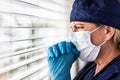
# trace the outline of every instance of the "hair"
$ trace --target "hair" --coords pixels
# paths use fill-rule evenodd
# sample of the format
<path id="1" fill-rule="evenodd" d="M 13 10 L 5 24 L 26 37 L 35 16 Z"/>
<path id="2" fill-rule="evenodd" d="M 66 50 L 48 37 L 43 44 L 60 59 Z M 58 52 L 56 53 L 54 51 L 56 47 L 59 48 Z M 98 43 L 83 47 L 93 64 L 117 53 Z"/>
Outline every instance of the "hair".
<path id="1" fill-rule="evenodd" d="M 116 29 L 115 33 L 112 39 L 113 39 L 113 42 L 118 50 L 120 51 L 120 30 Z"/>
<path id="2" fill-rule="evenodd" d="M 116 32 L 114 36 L 114 42 L 117 47 L 117 49 L 119 49 L 120 51 L 120 30 L 116 29 Z M 120 4 L 120 0 L 116 0 L 119 2 Z"/>
<path id="3" fill-rule="evenodd" d="M 119 4 L 120 2 L 120 0 L 116 0 L 118 1 Z"/>
<path id="4" fill-rule="evenodd" d="M 120 51 L 120 30 L 116 29 L 116 31 L 112 39 L 113 39 L 113 42 L 118 50 Z M 120 4 L 120 0 L 117 0 L 119 4 Z"/>

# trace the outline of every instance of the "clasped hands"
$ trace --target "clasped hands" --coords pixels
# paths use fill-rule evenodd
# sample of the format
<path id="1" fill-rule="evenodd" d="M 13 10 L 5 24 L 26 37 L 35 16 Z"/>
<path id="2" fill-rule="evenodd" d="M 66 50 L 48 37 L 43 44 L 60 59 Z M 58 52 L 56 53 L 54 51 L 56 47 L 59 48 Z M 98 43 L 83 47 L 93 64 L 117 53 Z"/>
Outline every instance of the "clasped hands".
<path id="1" fill-rule="evenodd" d="M 80 53 L 76 48 L 72 42 L 69 42 L 63 41 L 61 42 L 56 44 L 48 48 L 48 58 L 49 72 L 49 76 L 50 76 L 52 80 L 71 80 L 70 70 L 72 66 L 72 65 L 77 58 L 78 58 Z"/>

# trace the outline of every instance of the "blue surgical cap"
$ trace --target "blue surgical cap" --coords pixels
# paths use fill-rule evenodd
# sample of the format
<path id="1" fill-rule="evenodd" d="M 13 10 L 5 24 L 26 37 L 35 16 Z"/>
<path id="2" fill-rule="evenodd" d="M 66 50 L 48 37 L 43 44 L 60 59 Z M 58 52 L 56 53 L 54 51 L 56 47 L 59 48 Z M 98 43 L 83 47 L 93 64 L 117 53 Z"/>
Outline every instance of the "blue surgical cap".
<path id="1" fill-rule="evenodd" d="M 95 23 L 107 25 L 115 28 L 120 29 L 120 2 L 117 0 L 75 0 L 73 4 L 73 5 L 70 17 L 70 22 L 73 21 L 77 21 L 86 22 Z"/>

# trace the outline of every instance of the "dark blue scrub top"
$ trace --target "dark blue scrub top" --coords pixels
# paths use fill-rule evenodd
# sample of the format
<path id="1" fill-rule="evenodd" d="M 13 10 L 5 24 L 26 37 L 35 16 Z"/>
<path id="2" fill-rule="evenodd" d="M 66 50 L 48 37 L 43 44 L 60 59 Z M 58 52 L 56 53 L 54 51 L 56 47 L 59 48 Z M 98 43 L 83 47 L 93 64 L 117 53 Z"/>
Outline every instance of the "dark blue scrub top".
<path id="1" fill-rule="evenodd" d="M 97 74 L 94 76 L 93 76 L 95 72 L 96 66 L 95 62 L 90 62 L 85 65 L 82 70 L 79 71 L 77 75 L 74 79 L 75 80 L 120 80 L 120 56 L 117 57 L 113 60 L 103 69 Z"/>

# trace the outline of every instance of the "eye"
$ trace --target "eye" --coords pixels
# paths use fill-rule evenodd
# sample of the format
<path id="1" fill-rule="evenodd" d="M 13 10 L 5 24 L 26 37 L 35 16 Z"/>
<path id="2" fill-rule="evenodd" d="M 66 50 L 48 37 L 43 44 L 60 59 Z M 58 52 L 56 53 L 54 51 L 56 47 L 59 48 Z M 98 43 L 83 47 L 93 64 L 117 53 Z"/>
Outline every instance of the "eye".
<path id="1" fill-rule="evenodd" d="M 85 29 L 85 26 L 84 25 L 80 25 L 79 24 L 71 26 L 72 31 L 80 31 Z"/>
<path id="2" fill-rule="evenodd" d="M 84 29 L 84 27 L 79 25 L 76 25 L 75 28 L 78 29 Z"/>

